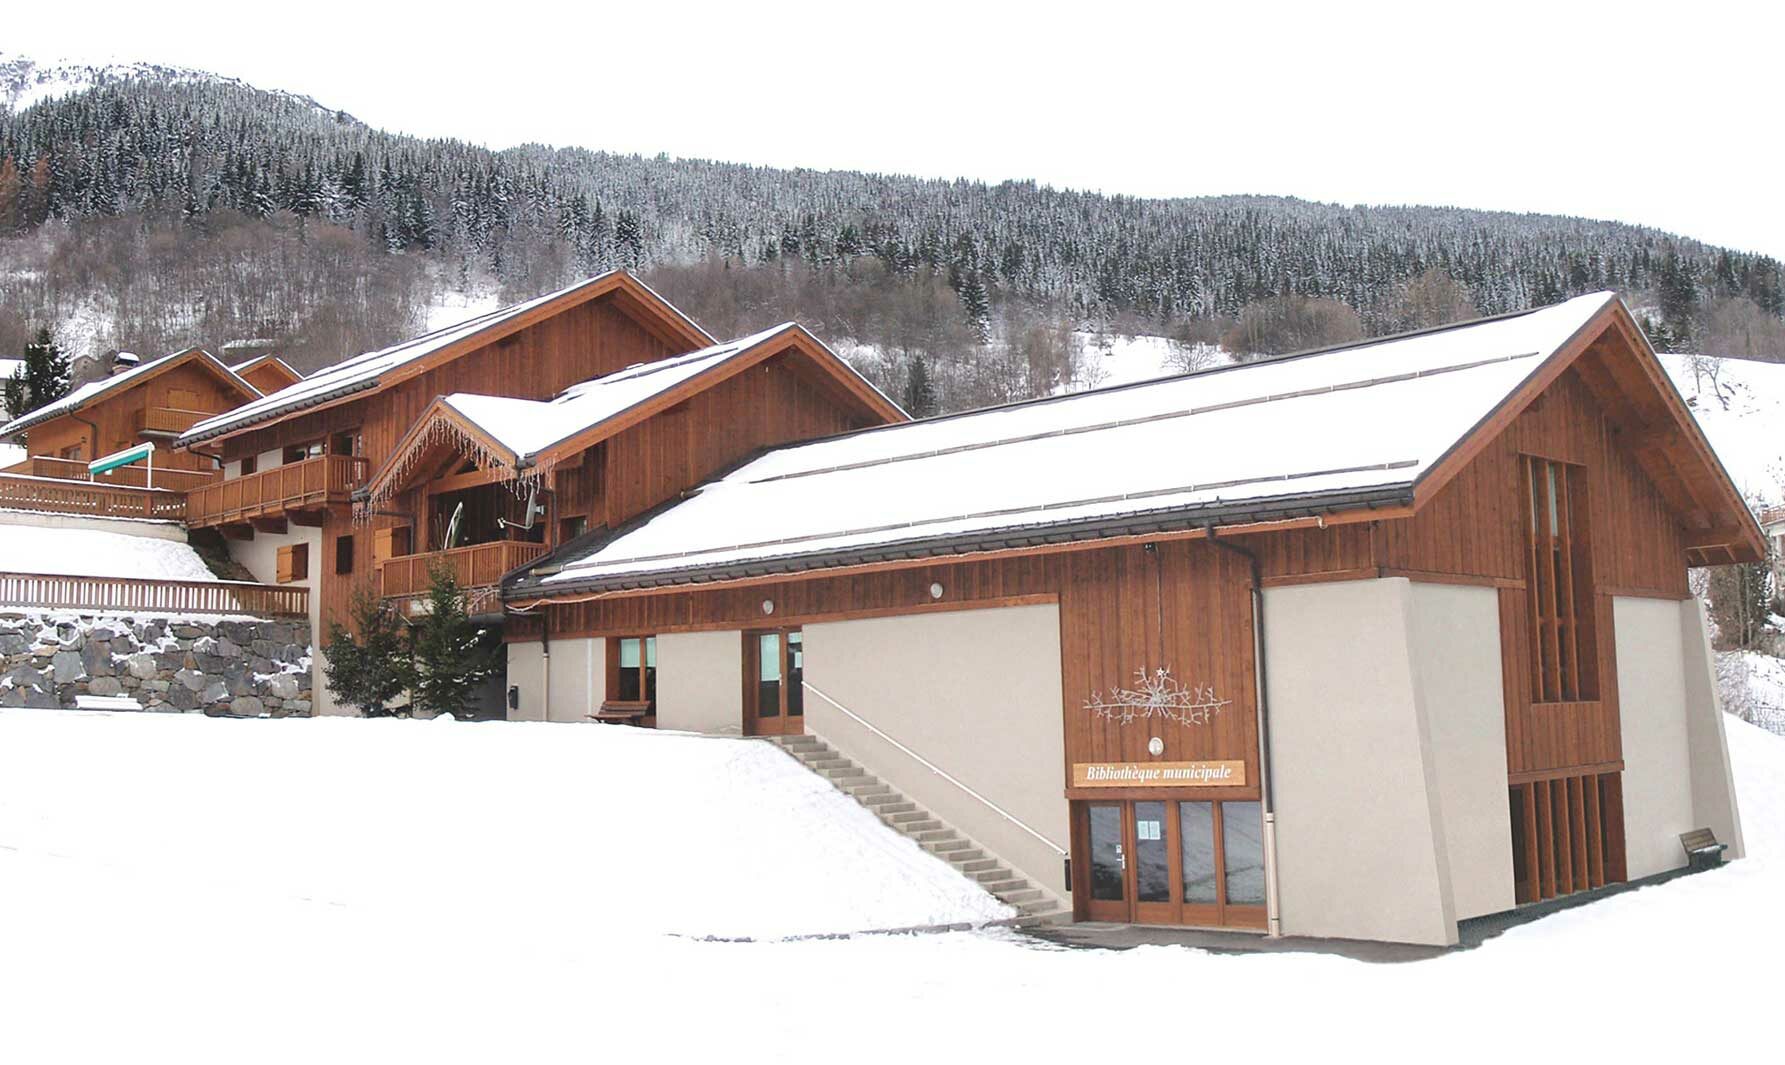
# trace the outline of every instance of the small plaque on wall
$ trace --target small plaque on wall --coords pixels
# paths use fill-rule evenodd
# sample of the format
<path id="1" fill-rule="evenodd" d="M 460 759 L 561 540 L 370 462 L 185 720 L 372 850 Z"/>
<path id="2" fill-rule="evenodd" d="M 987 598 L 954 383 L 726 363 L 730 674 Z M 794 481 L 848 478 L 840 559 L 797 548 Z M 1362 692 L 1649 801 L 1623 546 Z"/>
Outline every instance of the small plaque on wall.
<path id="1" fill-rule="evenodd" d="M 1242 787 L 1246 785 L 1246 765 L 1244 761 L 1196 761 L 1192 762 L 1122 762 L 1074 763 L 1072 767 L 1072 786 L 1079 788 L 1213 787 Z"/>

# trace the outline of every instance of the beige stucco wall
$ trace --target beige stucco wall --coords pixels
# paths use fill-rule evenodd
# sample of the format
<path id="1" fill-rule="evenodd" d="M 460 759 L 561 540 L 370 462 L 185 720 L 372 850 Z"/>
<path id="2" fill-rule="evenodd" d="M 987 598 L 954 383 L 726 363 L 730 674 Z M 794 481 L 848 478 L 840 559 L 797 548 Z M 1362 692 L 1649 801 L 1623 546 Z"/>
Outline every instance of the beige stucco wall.
<path id="1" fill-rule="evenodd" d="M 1436 772 L 1455 914 L 1458 920 L 1513 909 L 1516 901 L 1510 833 L 1498 591 L 1492 588 L 1414 582 L 1410 587 L 1412 622 L 1409 630 L 1417 693 L 1428 723 L 1431 755 Z"/>
<path id="2" fill-rule="evenodd" d="M 661 634 L 657 636 L 657 723 L 659 728 L 732 735 L 742 732 L 743 643 L 740 630 Z"/>
<path id="3" fill-rule="evenodd" d="M 828 696 L 1021 821 L 1063 851 L 1069 848 L 1069 809 L 1065 797 L 1058 608 L 1050 604 L 815 624 L 804 628 L 807 728 L 998 857 L 1063 899 L 1067 897 L 1062 854 L 847 716 L 822 697 Z"/>
<path id="4" fill-rule="evenodd" d="M 507 711 L 508 720 L 527 721 L 588 722 L 605 697 L 606 670 L 604 641 L 600 638 L 554 639 L 550 646 L 550 679 L 549 708 L 546 704 L 544 644 L 540 641 L 507 643 L 507 685 L 519 688 L 519 706 Z"/>
<path id="5" fill-rule="evenodd" d="M 1721 717 L 1703 621 L 1696 602 L 1616 596 L 1613 601 L 1623 759 L 1623 797 L 1628 875 L 1633 879 L 1682 867 L 1687 863 L 1678 836 L 1695 828 L 1709 826 L 1736 853 L 1740 838 Z"/>
<path id="6" fill-rule="evenodd" d="M 1455 943 L 1457 934 L 1441 799 L 1426 712 L 1412 658 L 1417 614 L 1409 581 L 1395 578 L 1274 588 L 1266 591 L 1267 687 L 1271 725 L 1281 923 L 1284 934 L 1435 944 Z M 1504 779 L 1496 790 L 1504 801 Z"/>
<path id="7" fill-rule="evenodd" d="M 312 712 L 319 715 L 353 715 L 359 713 L 355 708 L 338 704 L 327 688 L 326 660 L 322 650 L 323 638 L 319 616 L 321 602 L 320 583 L 324 561 L 321 529 L 288 524 L 286 533 L 274 534 L 256 531 L 252 539 L 227 541 L 231 557 L 248 569 L 256 581 L 266 584 L 277 584 L 277 554 L 280 547 L 302 542 L 308 545 L 308 564 L 306 578 L 288 584 L 309 589 L 308 603 L 313 659 L 312 695 L 313 705 Z"/>

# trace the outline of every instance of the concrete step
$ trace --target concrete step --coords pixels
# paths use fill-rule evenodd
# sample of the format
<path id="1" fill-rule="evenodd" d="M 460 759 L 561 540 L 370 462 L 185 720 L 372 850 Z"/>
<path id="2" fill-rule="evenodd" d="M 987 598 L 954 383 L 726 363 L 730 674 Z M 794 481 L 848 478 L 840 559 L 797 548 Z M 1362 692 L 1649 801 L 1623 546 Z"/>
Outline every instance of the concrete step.
<path id="1" fill-rule="evenodd" d="M 1019 875 L 994 860 L 989 860 L 992 867 L 970 871 L 963 869 L 964 873 L 982 884 L 987 884 L 1011 879 Z"/>
<path id="2" fill-rule="evenodd" d="M 854 768 L 854 763 L 847 759 L 828 754 L 823 756 L 816 756 L 800 759 L 806 767 L 815 771 L 822 772 L 833 769 Z"/>
<path id="3" fill-rule="evenodd" d="M 1002 898 L 1006 897 L 1007 893 L 1019 892 L 1032 887 L 1029 881 L 1025 878 L 1006 872 L 1002 879 L 980 881 L 982 888 Z"/>
<path id="4" fill-rule="evenodd" d="M 1038 888 L 1030 887 L 1022 889 L 1006 891 L 993 891 L 992 893 L 1005 902 L 1021 908 L 1023 904 L 1044 900 L 1045 896 L 1043 891 Z"/>
<path id="5" fill-rule="evenodd" d="M 931 815 L 926 811 L 917 808 L 913 803 L 911 810 L 893 812 L 889 818 L 896 823 L 903 823 L 930 819 Z"/>
<path id="6" fill-rule="evenodd" d="M 945 827 L 942 822 L 933 818 L 918 821 L 899 823 L 893 826 L 902 832 L 922 839 L 926 833 L 942 829 Z"/>
<path id="7" fill-rule="evenodd" d="M 914 838 L 923 843 L 931 843 L 944 842 L 960 838 L 952 829 L 942 828 L 937 828 L 914 834 Z"/>
<path id="8" fill-rule="evenodd" d="M 871 784 L 841 787 L 847 793 L 858 800 L 869 797 L 892 794 L 892 789 L 883 783 L 875 783 Z"/>
<path id="9" fill-rule="evenodd" d="M 861 805 L 882 814 L 898 813 L 916 809 L 916 804 L 911 802 L 898 793 L 890 791 L 886 794 L 869 796 L 861 800 Z"/>
<path id="10" fill-rule="evenodd" d="M 1042 898 L 1024 902 L 1013 902 L 1006 900 L 1018 910 L 1019 914 L 1025 917 L 1038 917 L 1056 915 L 1068 915 L 1053 899 Z"/>
<path id="11" fill-rule="evenodd" d="M 985 857 L 984 852 L 973 847 L 968 840 L 945 841 L 936 845 L 928 845 L 926 849 L 952 863 L 959 863 Z"/>
<path id="12" fill-rule="evenodd" d="M 972 874 L 977 874 L 990 871 L 997 871 L 1002 869 L 1001 863 L 997 859 L 987 858 L 977 858 L 956 863 L 962 872 Z"/>
<path id="13" fill-rule="evenodd" d="M 829 749 L 818 737 L 801 735 L 803 736 L 795 736 L 773 737 L 772 741 L 789 750 L 802 750 Z"/>

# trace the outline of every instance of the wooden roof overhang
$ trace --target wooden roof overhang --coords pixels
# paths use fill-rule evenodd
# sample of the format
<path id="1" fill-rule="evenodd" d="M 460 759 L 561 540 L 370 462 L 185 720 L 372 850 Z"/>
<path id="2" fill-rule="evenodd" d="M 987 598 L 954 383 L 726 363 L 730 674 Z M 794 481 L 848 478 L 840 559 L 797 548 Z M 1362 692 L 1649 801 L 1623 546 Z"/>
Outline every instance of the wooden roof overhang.
<path id="1" fill-rule="evenodd" d="M 435 398 L 356 496 L 368 508 L 411 486 L 447 472 L 456 462 L 439 465 L 444 449 L 473 461 L 482 473 L 477 483 L 535 481 L 566 460 L 706 390 L 782 354 L 797 353 L 814 371 L 814 377 L 840 401 L 855 405 L 865 413 L 886 422 L 910 420 L 908 416 L 803 327 L 793 324 L 674 386 L 532 452 L 520 455 L 440 396 Z"/>
<path id="2" fill-rule="evenodd" d="M 1612 422 L 1619 442 L 1646 474 L 1680 520 L 1685 534 L 1690 567 L 1759 561 L 1765 557 L 1765 534 L 1623 301 L 1613 298 L 1496 408 L 1423 473 L 1415 483 L 1415 507 L 1423 506 L 1567 371 L 1573 370 Z"/>
<path id="3" fill-rule="evenodd" d="M 201 435 L 189 435 L 177 443 L 180 448 L 213 447 L 230 438 L 298 416 L 318 412 L 380 392 L 428 372 L 465 355 L 495 343 L 541 321 L 604 296 L 657 339 L 688 352 L 712 345 L 713 338 L 657 293 L 622 269 L 598 276 L 526 311 L 497 321 L 422 357 L 396 366 L 372 378 L 345 382 L 340 388 L 323 391 L 289 407 L 275 407 L 260 416 Z"/>

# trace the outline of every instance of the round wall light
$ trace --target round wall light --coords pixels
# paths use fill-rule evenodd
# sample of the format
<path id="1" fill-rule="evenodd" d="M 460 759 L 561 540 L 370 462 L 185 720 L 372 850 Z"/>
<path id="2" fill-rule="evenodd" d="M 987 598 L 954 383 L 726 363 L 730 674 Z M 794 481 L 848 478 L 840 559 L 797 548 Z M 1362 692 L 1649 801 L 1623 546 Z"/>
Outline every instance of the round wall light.
<path id="1" fill-rule="evenodd" d="M 1150 754 L 1157 757 L 1163 753 L 1164 747 L 1162 738 L 1155 736 L 1149 740 L 1147 749 Z"/>
<path id="2" fill-rule="evenodd" d="M 775 609 L 775 604 L 773 600 L 765 599 L 761 605 L 762 612 L 766 615 L 772 615 Z"/>
<path id="3" fill-rule="evenodd" d="M 932 583 L 929 587 L 929 594 L 932 599 L 940 599 L 944 593 L 944 589 L 943 584 L 939 583 Z"/>

